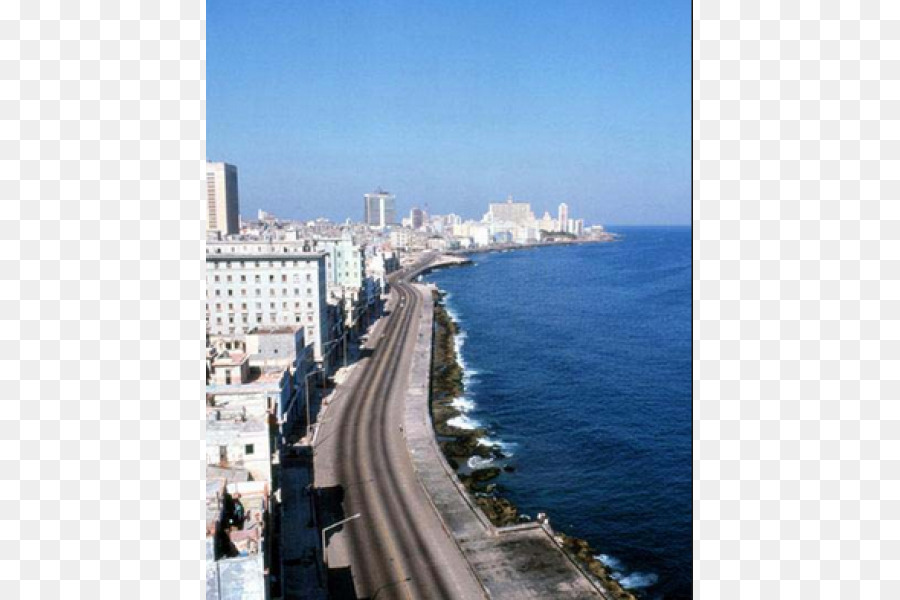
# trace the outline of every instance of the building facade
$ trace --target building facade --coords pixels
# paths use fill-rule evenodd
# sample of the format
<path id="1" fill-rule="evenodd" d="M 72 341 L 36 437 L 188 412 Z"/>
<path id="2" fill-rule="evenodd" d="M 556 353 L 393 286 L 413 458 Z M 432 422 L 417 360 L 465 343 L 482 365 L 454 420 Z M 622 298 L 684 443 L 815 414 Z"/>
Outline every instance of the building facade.
<path id="1" fill-rule="evenodd" d="M 239 233 L 240 226 L 237 170 L 235 166 L 222 162 L 207 162 L 206 166 L 207 192 L 207 231 L 216 231 L 223 235 L 231 235 Z"/>
<path id="2" fill-rule="evenodd" d="M 395 197 L 389 193 L 379 188 L 379 189 L 372 193 L 364 195 L 364 221 L 367 225 L 381 227 L 385 227 L 389 225 L 396 224 L 396 214 Z"/>
<path id="3" fill-rule="evenodd" d="M 488 212 L 485 216 L 484 221 L 491 223 L 505 223 L 519 225 L 528 225 L 534 222 L 535 218 L 529 203 L 513 202 L 511 195 L 505 203 L 490 203 Z"/>
<path id="4" fill-rule="evenodd" d="M 559 230 L 562 232 L 569 232 L 569 209 L 567 203 L 561 203 L 558 208 L 558 216 Z"/>
<path id="5" fill-rule="evenodd" d="M 207 332 L 213 335 L 241 335 L 259 327 L 303 326 L 305 343 L 313 345 L 314 360 L 322 361 L 323 348 L 327 341 L 327 303 L 326 252 L 312 252 L 308 242 L 261 242 L 208 242 L 206 258 L 207 286 Z"/>

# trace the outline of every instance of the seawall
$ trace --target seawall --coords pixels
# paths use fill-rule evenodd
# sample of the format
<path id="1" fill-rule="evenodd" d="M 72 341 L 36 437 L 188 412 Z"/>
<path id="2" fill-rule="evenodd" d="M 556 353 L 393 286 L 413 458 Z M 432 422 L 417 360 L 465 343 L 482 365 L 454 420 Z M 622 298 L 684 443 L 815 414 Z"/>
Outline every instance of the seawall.
<path id="1" fill-rule="evenodd" d="M 404 417 L 404 428 L 408 447 L 417 476 L 448 531 L 456 542 L 488 596 L 492 598 L 604 598 L 608 600 L 631 597 L 587 574 L 585 566 L 563 548 L 568 538 L 556 534 L 548 523 L 527 523 L 505 527 L 496 527 L 472 498 L 441 451 L 436 438 L 430 410 L 430 397 L 434 320 L 433 286 L 419 284 L 414 287 L 422 297 L 422 305 Z"/>

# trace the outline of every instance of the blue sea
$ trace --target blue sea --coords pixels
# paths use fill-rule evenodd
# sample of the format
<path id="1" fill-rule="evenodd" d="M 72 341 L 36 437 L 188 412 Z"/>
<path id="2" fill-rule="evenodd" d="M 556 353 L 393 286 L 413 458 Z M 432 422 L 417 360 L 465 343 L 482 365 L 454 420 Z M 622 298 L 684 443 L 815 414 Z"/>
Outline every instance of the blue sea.
<path id="1" fill-rule="evenodd" d="M 456 404 L 466 410 L 461 425 L 488 427 L 491 444 L 501 444 L 516 469 L 498 479 L 506 496 L 530 517 L 546 511 L 554 529 L 588 540 L 622 584 L 646 599 L 692 598 L 691 455 L 692 345 L 691 326 L 691 229 L 687 227 L 623 227 L 608 229 L 622 236 L 618 242 L 472 255 L 475 266 L 434 272 L 426 277 L 448 293 L 448 308 L 463 330 L 456 342 L 466 371 L 466 393 Z"/>

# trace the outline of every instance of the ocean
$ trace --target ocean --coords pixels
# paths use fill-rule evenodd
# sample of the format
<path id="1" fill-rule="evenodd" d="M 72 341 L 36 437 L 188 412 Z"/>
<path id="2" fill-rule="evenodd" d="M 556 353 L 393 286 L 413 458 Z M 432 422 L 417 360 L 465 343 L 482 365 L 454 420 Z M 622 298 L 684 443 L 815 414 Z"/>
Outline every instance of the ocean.
<path id="1" fill-rule="evenodd" d="M 687 227 L 625 227 L 608 229 L 623 236 L 614 243 L 548 247 L 472 256 L 475 266 L 434 272 L 425 277 L 447 292 L 447 308 L 462 330 L 456 341 L 465 374 L 466 395 L 456 402 L 465 412 L 456 425 L 487 427 L 491 434 L 485 442 L 501 445 L 516 470 L 497 479 L 505 495 L 530 517 L 546 511 L 555 530 L 588 540 L 623 585 L 648 600 L 692 598 L 691 351 L 691 229 Z"/>

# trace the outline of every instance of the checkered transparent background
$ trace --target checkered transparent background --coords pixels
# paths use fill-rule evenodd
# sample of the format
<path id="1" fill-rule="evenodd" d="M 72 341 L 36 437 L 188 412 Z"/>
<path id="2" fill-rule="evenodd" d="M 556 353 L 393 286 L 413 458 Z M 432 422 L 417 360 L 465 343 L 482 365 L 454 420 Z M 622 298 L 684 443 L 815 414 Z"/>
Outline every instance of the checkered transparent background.
<path id="1" fill-rule="evenodd" d="M 695 3 L 695 229 L 695 591 L 701 598 L 900 598 L 900 487 L 898 483 L 898 215 L 900 136 L 900 3 Z M 205 8 L 201 2 L 32 2 L 0 1 L 0 275 L 0 432 L 0 598 L 118 598 L 201 597 L 204 589 L 203 420 L 203 215 Z"/>
<path id="2" fill-rule="evenodd" d="M 694 4 L 695 223 L 694 574 L 698 598 L 900 598 L 898 448 L 898 273 L 898 156 L 900 4 L 887 2 L 699 3 Z"/>
<path id="3" fill-rule="evenodd" d="M 0 3 L 0 245 L 0 396 L 4 399 L 0 425 L 0 598 L 121 598 L 200 597 L 204 594 L 203 377 L 204 316 L 202 183 L 205 148 L 205 8 L 202 2 L 5 1 Z"/>

